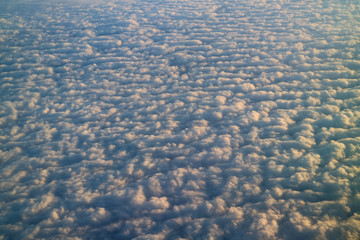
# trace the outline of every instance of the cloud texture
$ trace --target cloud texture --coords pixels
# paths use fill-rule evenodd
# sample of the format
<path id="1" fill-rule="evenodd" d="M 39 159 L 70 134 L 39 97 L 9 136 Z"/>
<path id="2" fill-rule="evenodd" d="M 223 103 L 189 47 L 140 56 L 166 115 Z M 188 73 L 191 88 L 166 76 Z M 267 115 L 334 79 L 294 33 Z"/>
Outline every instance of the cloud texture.
<path id="1" fill-rule="evenodd" d="M 359 4 L 355 1 L 319 0 L 207 1 L 127 1 L 107 2 L 28 2 L 24 9 L 3 2 L 0 18 L 0 239 L 360 239 L 360 187 L 359 183 L 360 111 Z"/>

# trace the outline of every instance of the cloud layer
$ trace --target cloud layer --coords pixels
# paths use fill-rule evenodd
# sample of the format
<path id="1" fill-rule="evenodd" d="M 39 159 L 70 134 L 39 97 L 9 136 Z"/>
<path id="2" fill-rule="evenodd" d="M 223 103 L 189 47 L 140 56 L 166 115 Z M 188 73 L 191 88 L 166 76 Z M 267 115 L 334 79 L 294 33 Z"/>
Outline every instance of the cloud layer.
<path id="1" fill-rule="evenodd" d="M 9 12 L 2 11 L 0 17 L 0 239 L 360 239 L 360 187 L 359 183 L 360 119 L 359 33 L 358 4 L 352 1 L 303 1 L 280 0 L 258 1 L 139 1 L 131 1 L 30 4 L 24 9 L 8 5 Z"/>

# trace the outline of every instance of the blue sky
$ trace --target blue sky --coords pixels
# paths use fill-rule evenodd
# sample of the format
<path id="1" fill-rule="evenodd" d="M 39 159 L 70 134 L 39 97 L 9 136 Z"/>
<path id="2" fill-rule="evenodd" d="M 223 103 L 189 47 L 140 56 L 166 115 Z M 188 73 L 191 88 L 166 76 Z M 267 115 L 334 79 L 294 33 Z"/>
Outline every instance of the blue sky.
<path id="1" fill-rule="evenodd" d="M 360 239 L 359 147 L 360 143 L 359 20 L 357 16 L 359 5 L 356 1 L 294 1 L 290 0 L 252 1 L 146 1 L 31 1 L 1 2 L 0 18 L 0 239 L 297 239 Z"/>

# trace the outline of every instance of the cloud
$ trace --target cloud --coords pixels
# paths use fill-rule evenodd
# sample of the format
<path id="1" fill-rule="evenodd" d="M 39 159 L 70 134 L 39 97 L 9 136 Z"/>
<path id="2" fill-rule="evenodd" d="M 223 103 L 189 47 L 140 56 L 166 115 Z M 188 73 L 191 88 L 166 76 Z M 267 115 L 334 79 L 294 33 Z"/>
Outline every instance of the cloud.
<path id="1" fill-rule="evenodd" d="M 182 1 L 178 2 L 24 1 L 0 3 L 5 9 L 0 18 L 0 77 L 2 81 L 0 99 L 0 239 L 176 239 L 356 239 L 360 234 L 358 210 L 359 198 L 358 194 L 359 110 L 357 31 L 354 5 L 331 2 L 311 1 L 289 2 L 277 0 L 266 1 L 206 2 Z"/>

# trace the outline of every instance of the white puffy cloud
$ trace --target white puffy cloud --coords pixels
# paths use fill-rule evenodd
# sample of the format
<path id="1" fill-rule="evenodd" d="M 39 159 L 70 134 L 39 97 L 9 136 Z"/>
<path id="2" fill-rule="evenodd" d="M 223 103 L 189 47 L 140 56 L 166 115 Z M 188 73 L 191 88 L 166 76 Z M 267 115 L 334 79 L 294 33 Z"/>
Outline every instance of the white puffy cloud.
<path id="1" fill-rule="evenodd" d="M 360 237 L 358 168 L 360 103 L 358 50 L 357 5 L 331 1 L 215 1 L 207 2 L 185 1 L 149 2 L 143 1 L 72 1 L 20 0 L 0 4 L 1 13 L 0 24 L 0 239 L 126 239 L 355 239 Z"/>

